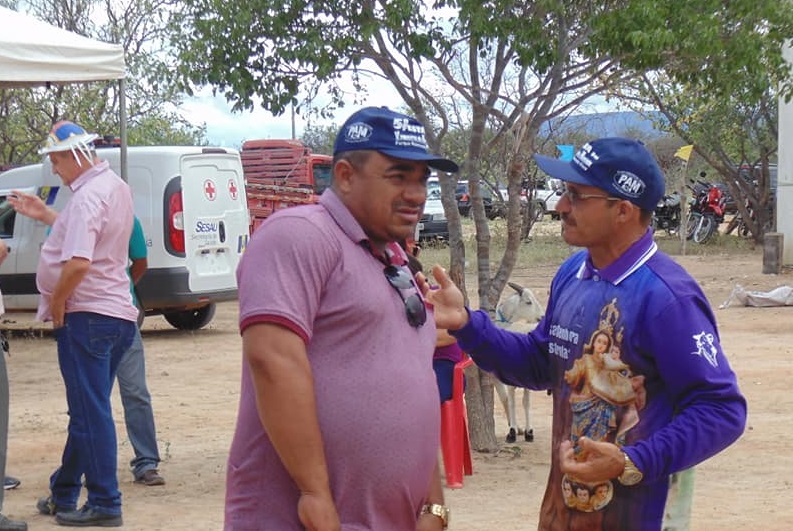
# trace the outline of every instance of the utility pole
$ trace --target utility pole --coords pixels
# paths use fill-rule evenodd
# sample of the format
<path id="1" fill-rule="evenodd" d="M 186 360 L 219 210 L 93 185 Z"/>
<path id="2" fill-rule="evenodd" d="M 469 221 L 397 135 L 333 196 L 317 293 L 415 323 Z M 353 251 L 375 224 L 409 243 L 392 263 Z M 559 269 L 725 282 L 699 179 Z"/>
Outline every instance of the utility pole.
<path id="1" fill-rule="evenodd" d="M 296 116 L 294 101 L 292 101 L 291 106 L 291 137 L 292 139 L 296 139 L 296 123 L 295 114 Z"/>

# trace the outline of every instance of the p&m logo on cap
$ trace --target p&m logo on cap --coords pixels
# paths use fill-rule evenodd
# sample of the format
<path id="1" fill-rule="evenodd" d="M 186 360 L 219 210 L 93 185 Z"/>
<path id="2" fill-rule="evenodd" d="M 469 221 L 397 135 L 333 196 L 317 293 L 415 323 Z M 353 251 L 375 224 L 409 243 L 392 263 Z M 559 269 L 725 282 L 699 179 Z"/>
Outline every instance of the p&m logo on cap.
<path id="1" fill-rule="evenodd" d="M 373 134 L 373 128 L 368 124 L 361 122 L 357 122 L 350 125 L 347 129 L 345 135 L 345 140 L 350 143 L 359 143 L 368 141 Z"/>
<path id="2" fill-rule="evenodd" d="M 625 171 L 619 171 L 614 175 L 613 182 L 614 187 L 621 191 L 624 194 L 629 197 L 637 198 L 642 196 L 646 188 L 646 185 L 643 180 L 633 173 Z"/>

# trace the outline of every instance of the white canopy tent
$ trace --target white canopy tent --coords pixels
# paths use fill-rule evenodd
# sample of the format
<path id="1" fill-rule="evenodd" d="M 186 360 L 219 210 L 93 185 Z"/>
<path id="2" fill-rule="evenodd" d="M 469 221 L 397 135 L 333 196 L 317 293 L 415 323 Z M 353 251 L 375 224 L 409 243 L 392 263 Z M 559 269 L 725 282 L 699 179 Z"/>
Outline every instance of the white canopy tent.
<path id="1" fill-rule="evenodd" d="M 0 87 L 24 87 L 108 80 L 119 80 L 121 156 L 122 179 L 126 180 L 126 126 L 125 73 L 124 51 L 122 46 L 90 39 L 46 23 L 26 14 L 0 7 Z"/>

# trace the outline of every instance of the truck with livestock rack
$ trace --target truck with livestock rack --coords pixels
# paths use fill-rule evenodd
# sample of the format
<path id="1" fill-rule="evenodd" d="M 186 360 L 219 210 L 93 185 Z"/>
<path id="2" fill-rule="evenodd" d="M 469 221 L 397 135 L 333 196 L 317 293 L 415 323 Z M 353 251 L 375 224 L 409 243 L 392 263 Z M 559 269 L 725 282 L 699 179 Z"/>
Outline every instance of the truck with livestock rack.
<path id="1" fill-rule="evenodd" d="M 279 139 L 260 139 L 245 141 L 240 152 L 245 182 L 251 233 L 273 212 L 291 206 L 316 203 L 324 190 L 330 186 L 332 169 L 332 156 L 312 153 L 311 149 L 299 140 Z"/>

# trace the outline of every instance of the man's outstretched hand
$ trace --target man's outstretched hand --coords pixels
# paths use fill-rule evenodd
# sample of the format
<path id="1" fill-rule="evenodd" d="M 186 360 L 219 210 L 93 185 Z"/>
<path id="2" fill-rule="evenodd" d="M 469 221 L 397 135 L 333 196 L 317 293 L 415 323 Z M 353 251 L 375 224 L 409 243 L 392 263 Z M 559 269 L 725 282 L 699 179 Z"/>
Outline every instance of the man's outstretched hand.
<path id="1" fill-rule="evenodd" d="M 452 281 L 442 266 L 436 264 L 432 269 L 432 274 L 438 283 L 438 286 L 431 286 L 425 275 L 418 273 L 417 279 L 419 286 L 426 300 L 433 306 L 436 325 L 439 329 L 458 330 L 467 324 L 469 318 L 468 313 L 464 305 L 464 298 L 462 292 Z"/>

